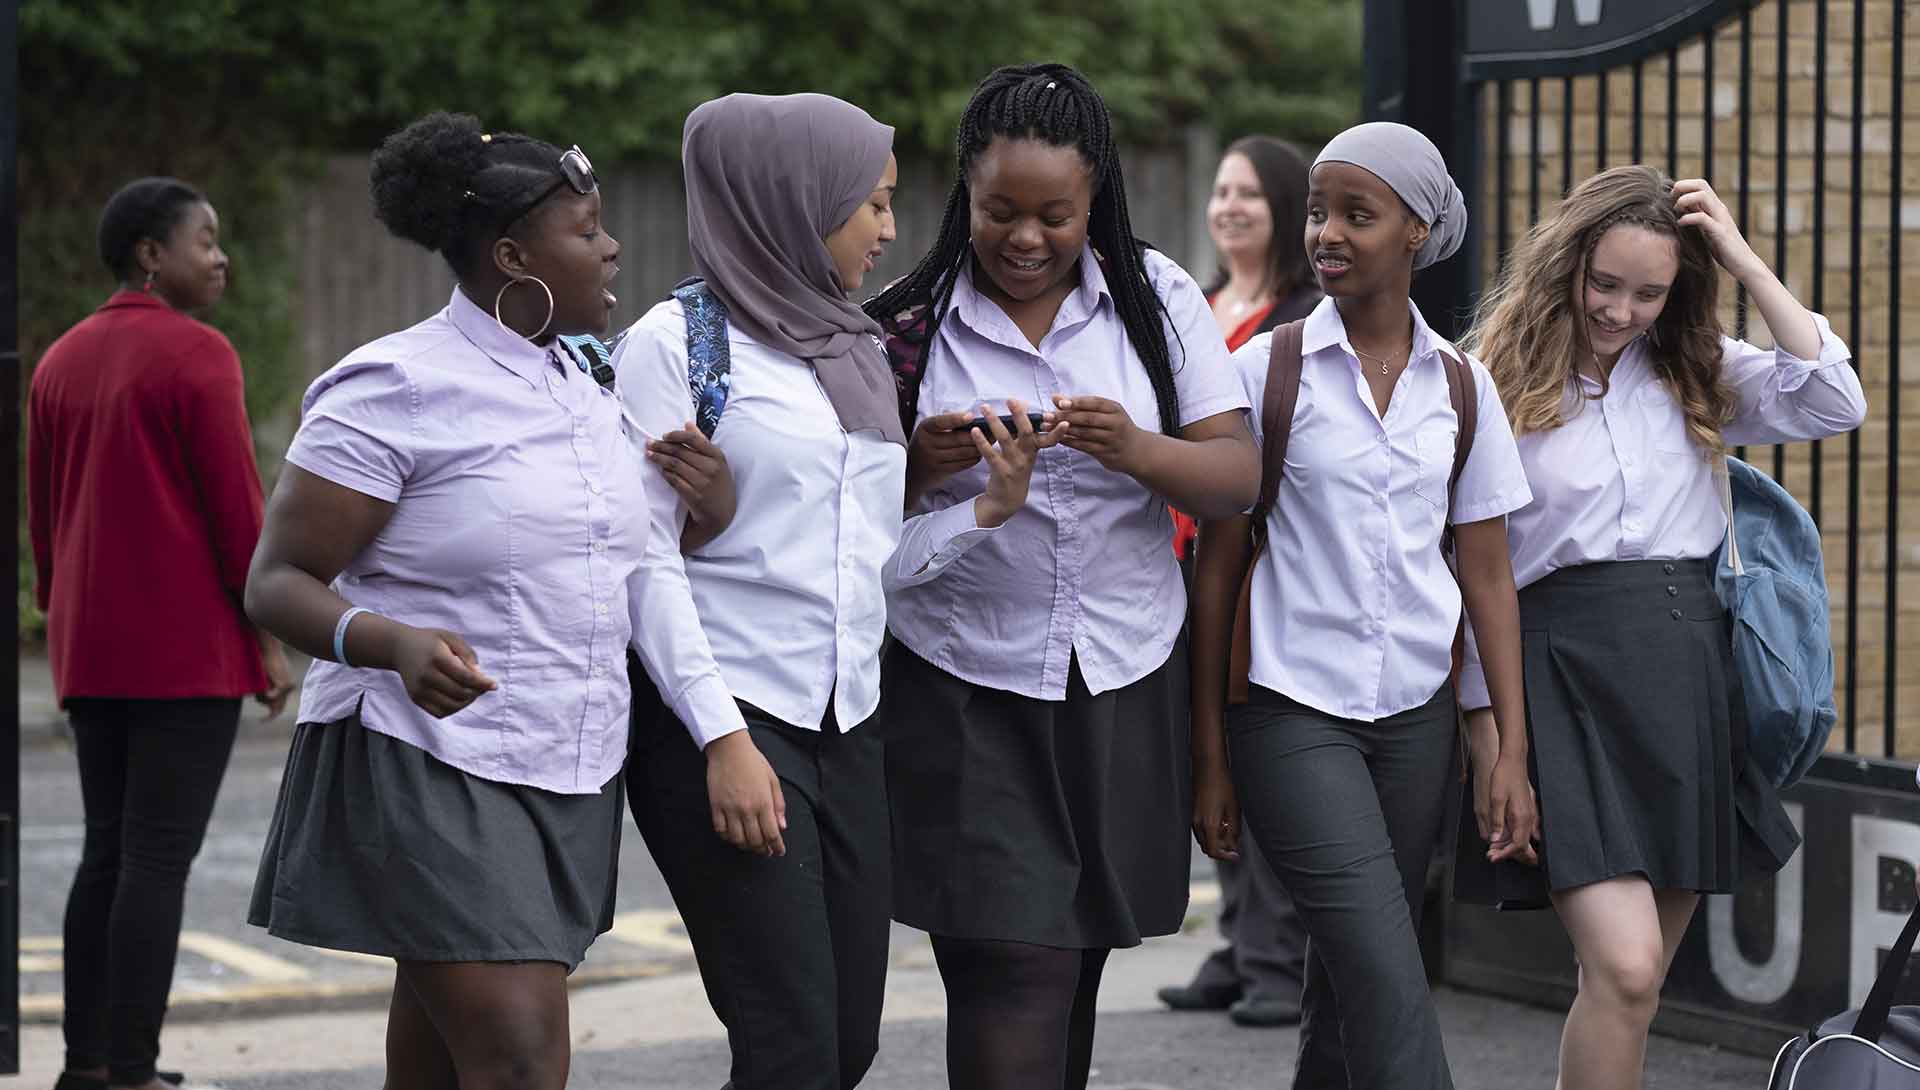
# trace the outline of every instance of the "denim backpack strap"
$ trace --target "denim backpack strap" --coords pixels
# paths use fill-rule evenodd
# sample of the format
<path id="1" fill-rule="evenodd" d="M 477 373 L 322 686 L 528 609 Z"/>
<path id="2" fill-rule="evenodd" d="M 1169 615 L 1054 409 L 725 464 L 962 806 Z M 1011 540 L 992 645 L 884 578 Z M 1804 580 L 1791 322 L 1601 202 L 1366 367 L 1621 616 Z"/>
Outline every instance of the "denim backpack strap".
<path id="1" fill-rule="evenodd" d="M 575 365 L 602 386 L 609 388 L 613 386 L 615 374 L 612 364 L 613 350 L 619 341 L 605 342 L 590 334 L 561 335 L 558 340 Z"/>
<path id="2" fill-rule="evenodd" d="M 727 314 L 725 304 L 703 281 L 696 278 L 683 282 L 671 292 L 682 305 L 685 322 L 687 351 L 687 379 L 697 425 L 705 437 L 712 438 L 725 408 L 730 389 L 730 360 L 727 336 Z"/>

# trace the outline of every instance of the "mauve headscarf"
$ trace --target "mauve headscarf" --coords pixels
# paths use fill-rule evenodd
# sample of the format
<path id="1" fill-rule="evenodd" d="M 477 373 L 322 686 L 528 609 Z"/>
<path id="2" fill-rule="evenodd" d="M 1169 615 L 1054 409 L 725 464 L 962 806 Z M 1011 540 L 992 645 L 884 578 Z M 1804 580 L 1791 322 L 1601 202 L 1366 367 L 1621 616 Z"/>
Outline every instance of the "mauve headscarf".
<path id="1" fill-rule="evenodd" d="M 1450 176 L 1441 153 L 1424 134 L 1408 126 L 1389 122 L 1372 122 L 1349 128 L 1331 140 L 1313 161 L 1315 166 L 1328 161 L 1349 163 L 1373 173 L 1393 189 L 1430 230 L 1429 237 L 1414 256 L 1414 269 L 1423 268 L 1454 254 L 1463 241 L 1467 224 L 1467 213 L 1462 194 Z"/>
<path id="2" fill-rule="evenodd" d="M 809 93 L 780 96 L 734 94 L 702 104 L 690 114 L 684 128 L 683 165 L 687 195 L 689 238 L 695 270 L 728 307 L 728 318 L 760 343 L 809 362 L 846 431 L 877 430 L 889 441 L 905 445 L 894 378 L 878 338 L 880 327 L 847 297 L 823 238 L 845 223 L 878 184 L 891 151 L 893 130 L 857 107 L 827 95 Z"/>

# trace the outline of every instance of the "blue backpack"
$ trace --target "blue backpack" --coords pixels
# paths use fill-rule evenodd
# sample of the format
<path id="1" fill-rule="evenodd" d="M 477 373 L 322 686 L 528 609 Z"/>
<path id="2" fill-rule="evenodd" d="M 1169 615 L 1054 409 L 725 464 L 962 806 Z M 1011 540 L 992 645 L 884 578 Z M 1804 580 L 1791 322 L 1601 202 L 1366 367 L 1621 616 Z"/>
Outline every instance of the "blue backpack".
<path id="1" fill-rule="evenodd" d="M 1820 535 L 1812 519 L 1783 487 L 1747 463 L 1728 456 L 1719 481 L 1723 506 L 1729 511 L 1729 535 L 1715 561 L 1718 595 L 1731 613 L 1734 664 L 1744 695 L 1748 724 L 1748 749 L 1775 787 L 1786 787 L 1801 779 L 1824 749 L 1837 717 L 1828 597 Z"/>
<path id="2" fill-rule="evenodd" d="M 702 433 L 712 439 L 730 392 L 730 357 L 727 339 L 727 312 L 723 301 L 697 277 L 679 283 L 671 294 L 682 303 L 686 334 L 688 387 L 696 409 L 695 420 Z M 612 357 L 624 333 L 605 343 L 590 334 L 560 336 L 559 340 L 567 348 L 577 365 L 603 386 L 612 387 L 614 380 Z"/>

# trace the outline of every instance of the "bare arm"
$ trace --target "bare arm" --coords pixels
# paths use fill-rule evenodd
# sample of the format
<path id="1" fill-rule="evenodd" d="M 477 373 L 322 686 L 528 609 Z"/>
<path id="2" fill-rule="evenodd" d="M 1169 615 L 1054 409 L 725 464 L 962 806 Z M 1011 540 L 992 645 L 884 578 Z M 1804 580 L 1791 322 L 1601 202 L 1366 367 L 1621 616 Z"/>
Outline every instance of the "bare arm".
<path id="1" fill-rule="evenodd" d="M 373 540 L 391 517 L 395 505 L 353 490 L 288 464 L 266 508 L 263 529 L 245 583 L 245 611 L 259 627 L 317 659 L 334 660 L 333 629 L 350 604 L 328 585 Z M 477 658 L 460 634 L 411 627 L 397 620 L 366 612 L 353 618 L 344 641 L 348 661 L 355 666 L 400 672 L 415 703 L 437 717 L 451 714 L 497 686 L 477 668 Z"/>
<path id="2" fill-rule="evenodd" d="M 1498 756 L 1494 764 L 1486 825 L 1494 859 L 1516 857 L 1531 863 L 1535 858 L 1532 842 L 1538 831 L 1537 812 L 1530 785 L 1518 606 L 1504 516 L 1454 526 L 1456 558 L 1464 605 L 1477 640 L 1499 732 Z"/>
<path id="3" fill-rule="evenodd" d="M 1237 859 L 1239 820 L 1237 801 L 1228 771 L 1224 722 L 1237 598 L 1253 558 L 1249 515 L 1239 515 L 1202 522 L 1199 528 L 1191 600 L 1190 675 L 1191 745 L 1195 782 L 1193 831 L 1203 851 L 1217 859 Z"/>

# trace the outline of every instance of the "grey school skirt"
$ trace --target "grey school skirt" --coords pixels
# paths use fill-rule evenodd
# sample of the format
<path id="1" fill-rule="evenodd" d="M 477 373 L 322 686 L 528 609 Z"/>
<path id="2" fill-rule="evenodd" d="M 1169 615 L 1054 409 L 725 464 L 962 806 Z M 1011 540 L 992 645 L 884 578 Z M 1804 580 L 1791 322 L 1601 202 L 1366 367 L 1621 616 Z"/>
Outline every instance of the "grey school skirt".
<path id="1" fill-rule="evenodd" d="M 611 928 L 622 816 L 624 776 L 616 776 L 596 794 L 571 795 L 486 780 L 447 765 L 418 747 L 365 728 L 356 714 L 333 722 L 297 724 L 247 917 L 277 937 L 308 945 L 425 962 L 554 961 L 574 969 L 595 937 Z"/>
<path id="2" fill-rule="evenodd" d="M 1730 620 L 1712 585 L 1711 560 L 1649 560 L 1597 563 L 1562 569 L 1523 589 L 1519 595 L 1532 775 L 1541 817 L 1541 867 L 1486 863 L 1467 793 L 1457 831 L 1455 894 L 1461 900 L 1513 908 L 1545 907 L 1549 894 L 1623 875 L 1641 874 L 1653 888 L 1723 893 L 1782 868 L 1800 841 L 1770 782 L 1747 754 L 1744 709 L 1732 661 Z"/>
<path id="3" fill-rule="evenodd" d="M 1093 696 L 1073 661 L 1064 701 L 1039 700 L 966 682 L 925 661 L 896 641 L 884 655 L 883 680 L 887 786 L 892 818 L 894 919 L 942 937 L 1012 941 L 1063 948 L 1120 948 L 1179 930 L 1187 908 L 1190 860 L 1191 785 L 1186 641 L 1183 634 L 1166 663 L 1133 684 Z"/>

